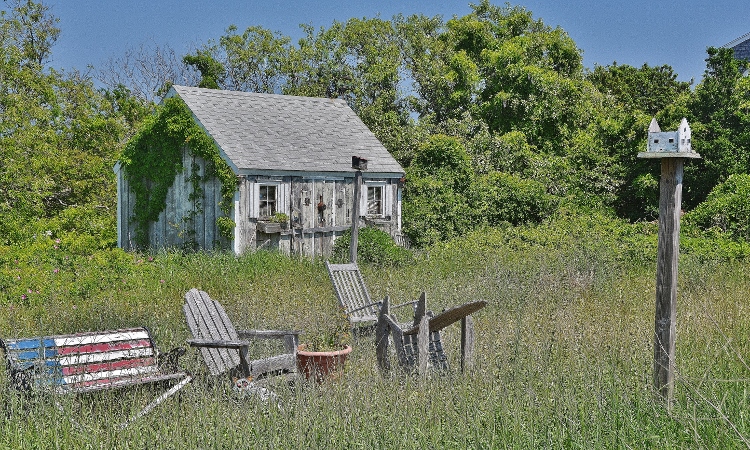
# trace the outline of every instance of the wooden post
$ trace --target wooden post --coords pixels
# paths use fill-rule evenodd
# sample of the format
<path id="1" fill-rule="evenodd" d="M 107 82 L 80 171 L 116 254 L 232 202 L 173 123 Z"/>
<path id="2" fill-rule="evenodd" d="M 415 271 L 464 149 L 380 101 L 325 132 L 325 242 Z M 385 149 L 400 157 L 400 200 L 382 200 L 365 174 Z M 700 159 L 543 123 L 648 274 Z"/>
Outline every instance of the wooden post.
<path id="1" fill-rule="evenodd" d="M 461 372 L 463 373 L 471 369 L 473 365 L 474 339 L 473 320 L 471 316 L 467 315 L 461 319 L 461 340 L 460 344 L 461 358 L 460 362 L 461 364 Z"/>
<path id="2" fill-rule="evenodd" d="M 649 127 L 648 134 L 647 151 L 638 154 L 638 158 L 648 158 L 661 159 L 661 168 L 659 210 L 654 339 L 654 366 L 653 377 L 655 390 L 666 402 L 667 408 L 671 409 L 674 396 L 676 315 L 680 223 L 684 159 L 697 159 L 701 156 L 692 150 L 691 131 L 687 120 L 683 118 L 677 131 L 663 133 L 654 117 Z"/>
<path id="3" fill-rule="evenodd" d="M 360 203 L 362 179 L 362 173 L 360 169 L 355 172 L 354 189 L 354 193 L 352 221 L 350 251 L 350 263 L 357 263 L 357 258 L 358 234 L 360 214 Z"/>
<path id="4" fill-rule="evenodd" d="M 658 240 L 654 348 L 654 388 L 671 406 L 674 392 L 676 313 L 680 222 L 684 158 L 661 158 Z"/>

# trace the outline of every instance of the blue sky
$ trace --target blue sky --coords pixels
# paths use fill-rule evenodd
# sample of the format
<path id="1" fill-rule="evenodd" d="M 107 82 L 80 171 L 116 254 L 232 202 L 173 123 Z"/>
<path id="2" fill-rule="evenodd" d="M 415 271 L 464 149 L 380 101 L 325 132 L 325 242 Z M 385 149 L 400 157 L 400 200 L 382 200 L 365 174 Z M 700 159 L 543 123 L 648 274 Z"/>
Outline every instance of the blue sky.
<path id="1" fill-rule="evenodd" d="M 302 36 L 299 24 L 328 27 L 335 20 L 344 21 L 353 17 L 380 17 L 388 20 L 397 13 L 410 14 L 440 15 L 447 19 L 455 15 L 462 16 L 470 12 L 469 1 L 445 0 L 359 1 L 299 0 L 44 0 L 60 20 L 61 36 L 53 52 L 52 67 L 85 70 L 88 64 L 98 68 L 110 58 L 122 56 L 128 48 L 136 48 L 145 43 L 168 44 L 181 56 L 210 39 L 218 39 L 232 23 L 242 30 L 251 25 L 259 25 L 296 39 Z M 680 80 L 701 79 L 705 66 L 705 49 L 709 46 L 720 46 L 750 32 L 750 0 L 677 1 L 673 0 L 528 0 L 510 3 L 525 7 L 548 25 L 564 29 L 584 52 L 584 65 L 589 68 L 616 62 L 635 66 L 668 64 L 673 67 Z M 492 3 L 504 5 L 500 0 Z"/>

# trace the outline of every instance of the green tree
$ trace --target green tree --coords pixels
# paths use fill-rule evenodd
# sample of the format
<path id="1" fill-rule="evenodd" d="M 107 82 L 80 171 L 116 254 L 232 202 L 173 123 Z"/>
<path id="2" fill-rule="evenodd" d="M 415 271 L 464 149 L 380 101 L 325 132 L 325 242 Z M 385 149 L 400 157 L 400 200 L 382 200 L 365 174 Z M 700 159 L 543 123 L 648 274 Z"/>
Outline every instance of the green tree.
<path id="1" fill-rule="evenodd" d="M 403 211 L 405 232 L 416 245 L 420 246 L 459 236 L 472 229 L 472 208 L 468 195 L 468 191 L 474 177 L 470 158 L 459 138 L 442 135 L 434 135 L 419 147 L 413 163 L 407 170 L 407 181 L 404 191 L 404 202 Z"/>
<path id="2" fill-rule="evenodd" d="M 686 186 L 686 207 L 692 207 L 705 200 L 712 189 L 733 174 L 745 174 L 750 172 L 750 81 L 741 75 L 748 63 L 734 58 L 732 50 L 724 48 L 708 48 L 707 69 L 703 79 L 685 105 L 686 115 L 693 131 L 693 148 L 701 154 L 702 160 L 686 165 L 686 178 L 691 180 Z M 685 110 L 678 110 L 671 116 L 674 122 L 679 114 Z"/>
<path id="3" fill-rule="evenodd" d="M 690 92 L 690 83 L 677 81 L 677 75 L 670 66 L 666 65 L 652 67 L 646 64 L 639 68 L 627 65 L 618 65 L 615 61 L 612 65 L 604 66 L 596 66 L 593 71 L 587 75 L 587 79 L 593 83 L 602 93 L 613 96 L 617 101 L 627 109 L 640 111 L 651 117 L 655 116 L 677 100 L 681 96 Z"/>
<path id="4" fill-rule="evenodd" d="M 284 79 L 284 66 L 288 58 L 290 38 L 258 26 L 248 27 L 242 34 L 238 34 L 236 26 L 232 25 L 227 30 L 226 34 L 220 38 L 219 45 L 221 52 L 221 60 L 226 72 L 226 77 L 223 81 L 223 87 L 232 90 L 263 93 L 279 93 Z"/>
<path id="5" fill-rule="evenodd" d="M 124 136 L 125 124 L 122 118 L 93 86 L 92 81 L 76 72 L 66 74 L 44 68 L 41 63 L 50 56 L 50 48 L 57 33 L 53 25 L 56 21 L 44 5 L 31 2 L 14 2 L 14 9 L 2 13 L 0 25 L 3 44 L 0 48 L 0 243 L 17 243 L 48 232 L 59 237 L 68 236 L 86 240 L 90 246 L 112 246 L 115 239 L 114 213 L 116 200 L 113 167 L 120 140 Z"/>
<path id="6" fill-rule="evenodd" d="M 184 64 L 191 66 L 200 72 L 201 77 L 197 87 L 212 89 L 220 89 L 226 77 L 226 70 L 223 64 L 216 59 L 210 49 L 198 49 L 195 54 L 187 55 L 183 57 Z"/>
<path id="7" fill-rule="evenodd" d="M 687 215 L 686 219 L 689 223 L 693 223 L 705 229 L 716 227 L 738 239 L 750 240 L 750 189 L 750 174 L 732 174 L 723 182 L 718 184 L 710 193 L 707 199 Z"/>

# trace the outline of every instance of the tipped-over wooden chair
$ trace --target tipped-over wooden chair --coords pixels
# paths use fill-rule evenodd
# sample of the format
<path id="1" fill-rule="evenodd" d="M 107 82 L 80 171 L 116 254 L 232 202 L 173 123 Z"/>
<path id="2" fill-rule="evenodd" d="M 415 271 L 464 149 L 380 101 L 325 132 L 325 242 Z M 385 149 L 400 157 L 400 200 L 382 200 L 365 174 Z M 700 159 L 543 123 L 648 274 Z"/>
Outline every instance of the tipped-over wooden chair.
<path id="1" fill-rule="evenodd" d="M 258 395 L 263 399 L 275 398 L 275 394 L 253 384 L 253 380 L 279 374 L 296 372 L 296 353 L 300 331 L 262 330 L 236 330 L 221 304 L 210 298 L 206 292 L 192 288 L 185 296 L 185 303 L 183 307 L 188 327 L 194 338 L 187 341 L 190 346 L 199 348 L 211 375 L 220 375 L 228 372 L 238 389 Z M 248 356 L 249 339 L 282 339 L 286 353 L 268 358 L 252 360 Z"/>
<path id="2" fill-rule="evenodd" d="M 341 264 L 331 264 L 326 261 L 326 266 L 336 297 L 348 318 L 353 331 L 360 333 L 371 331 L 377 322 L 382 301 L 372 301 L 371 297 L 360 271 L 357 263 Z M 392 309 L 408 305 L 413 305 L 417 302 L 409 302 L 391 307 Z"/>
<path id="3" fill-rule="evenodd" d="M 391 370 L 388 348 L 389 342 L 388 335 L 392 337 L 398 363 L 401 369 L 409 373 L 416 372 L 421 375 L 426 374 L 429 368 L 441 373 L 449 371 L 448 359 L 445 353 L 440 332 L 446 327 L 456 322 L 461 321 L 461 372 L 469 369 L 473 362 L 473 352 L 474 342 L 473 321 L 470 315 L 486 306 L 486 301 L 470 302 L 444 311 L 438 315 L 426 310 L 426 301 L 425 295 L 423 291 L 416 305 L 413 324 L 405 329 L 390 312 L 389 297 L 385 298 L 380 308 L 376 330 L 377 361 L 381 372 L 385 374 Z"/>

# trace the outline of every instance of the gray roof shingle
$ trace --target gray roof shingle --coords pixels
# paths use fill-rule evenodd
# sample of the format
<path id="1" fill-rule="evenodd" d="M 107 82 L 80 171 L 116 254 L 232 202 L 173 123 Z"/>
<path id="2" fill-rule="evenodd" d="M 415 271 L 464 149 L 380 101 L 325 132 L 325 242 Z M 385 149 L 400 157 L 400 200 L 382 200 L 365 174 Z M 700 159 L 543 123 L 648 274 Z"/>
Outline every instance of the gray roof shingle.
<path id="1" fill-rule="evenodd" d="M 199 122 L 212 137 L 239 172 L 271 171 L 330 172 L 352 172 L 351 156 L 359 156 L 368 159 L 368 172 L 403 174 L 403 169 L 373 134 L 343 100 L 253 93 L 207 89 L 174 85 L 173 90 L 185 102 Z"/>

